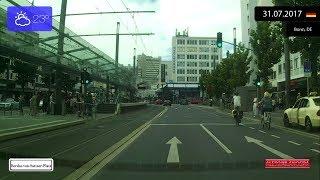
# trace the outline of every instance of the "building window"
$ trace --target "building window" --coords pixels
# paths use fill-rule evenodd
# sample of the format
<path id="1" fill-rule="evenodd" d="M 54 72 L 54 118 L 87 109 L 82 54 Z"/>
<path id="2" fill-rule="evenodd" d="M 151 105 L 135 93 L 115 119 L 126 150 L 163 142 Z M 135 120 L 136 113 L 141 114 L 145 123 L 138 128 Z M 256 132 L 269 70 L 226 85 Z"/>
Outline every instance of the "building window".
<path id="1" fill-rule="evenodd" d="M 187 44 L 190 45 L 197 45 L 197 40 L 187 40 Z"/>
<path id="2" fill-rule="evenodd" d="M 197 59 L 197 55 L 193 54 L 189 54 L 191 55 L 187 55 L 187 59 Z"/>
<path id="3" fill-rule="evenodd" d="M 187 67 L 197 67 L 197 62 L 187 62 Z"/>
<path id="4" fill-rule="evenodd" d="M 209 45 L 209 40 L 199 40 L 199 45 Z"/>
<path id="5" fill-rule="evenodd" d="M 183 76 L 178 76 L 177 78 L 177 82 L 185 82 L 185 77 Z"/>
<path id="6" fill-rule="evenodd" d="M 177 69 L 177 74 L 185 74 L 185 69 Z"/>
<path id="7" fill-rule="evenodd" d="M 278 66 L 278 74 L 281 74 L 282 72 L 282 68 L 280 63 Z"/>
<path id="8" fill-rule="evenodd" d="M 210 49 L 207 47 L 200 47 L 199 50 L 199 52 L 209 52 Z"/>
<path id="9" fill-rule="evenodd" d="M 199 59 L 209 60 L 207 59 L 209 59 L 209 55 L 199 55 Z"/>
<path id="10" fill-rule="evenodd" d="M 185 59 L 185 54 L 177 54 L 177 59 Z"/>
<path id="11" fill-rule="evenodd" d="M 181 39 L 177 39 L 177 44 L 182 45 L 186 44 L 185 43 L 185 40 Z"/>
<path id="12" fill-rule="evenodd" d="M 184 67 L 185 66 L 185 62 L 177 62 L 177 66 L 180 67 Z"/>
<path id="13" fill-rule="evenodd" d="M 197 82 L 197 77 L 187 77 L 187 82 Z"/>

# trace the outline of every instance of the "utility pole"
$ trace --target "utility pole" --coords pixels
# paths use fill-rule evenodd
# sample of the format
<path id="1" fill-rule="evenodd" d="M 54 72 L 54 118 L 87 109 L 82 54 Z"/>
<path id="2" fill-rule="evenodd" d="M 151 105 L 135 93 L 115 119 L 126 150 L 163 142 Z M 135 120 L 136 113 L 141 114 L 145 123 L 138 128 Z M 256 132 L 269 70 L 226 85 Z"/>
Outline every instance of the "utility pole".
<path id="1" fill-rule="evenodd" d="M 64 45 L 64 34 L 65 24 L 66 14 L 67 4 L 67 0 L 62 0 L 61 8 L 61 12 L 59 26 L 59 32 L 58 37 L 59 35 L 58 41 L 57 64 L 60 65 L 63 57 L 64 49 L 63 51 Z M 62 96 L 61 92 L 62 80 L 62 76 L 61 78 L 62 71 L 58 68 L 57 67 L 55 75 L 56 83 L 55 102 L 55 114 L 59 114 L 59 116 L 62 112 Z"/>
<path id="2" fill-rule="evenodd" d="M 233 30 L 234 44 L 234 53 L 236 53 L 236 29 L 234 26 Z"/>
<path id="3" fill-rule="evenodd" d="M 289 39 L 290 38 L 286 37 L 284 39 L 284 49 L 285 65 L 285 99 L 286 107 L 289 107 L 289 102 L 290 104 L 289 100 L 290 84 L 290 61 L 289 44 Z"/>
<path id="4" fill-rule="evenodd" d="M 136 75 L 136 48 L 134 48 L 134 52 L 133 61 L 133 67 L 134 79 Z"/>
<path id="5" fill-rule="evenodd" d="M 118 105 L 119 101 L 119 76 L 118 72 L 119 58 L 119 34 L 120 26 L 120 22 L 117 22 L 116 40 L 116 51 L 115 62 L 116 60 L 115 65 L 115 70 L 116 84 L 116 88 L 115 86 L 116 91 L 115 96 L 116 94 L 116 102 Z"/>

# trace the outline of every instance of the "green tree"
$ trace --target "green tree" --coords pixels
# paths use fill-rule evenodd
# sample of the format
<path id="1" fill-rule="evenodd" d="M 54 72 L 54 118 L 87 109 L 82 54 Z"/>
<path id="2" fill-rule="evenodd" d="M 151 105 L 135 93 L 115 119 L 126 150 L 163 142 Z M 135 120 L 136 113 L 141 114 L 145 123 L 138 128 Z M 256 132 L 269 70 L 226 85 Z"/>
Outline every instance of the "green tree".
<path id="1" fill-rule="evenodd" d="M 9 61 L 9 59 L 3 58 L 0 57 L 0 73 L 4 73 L 6 69 L 7 70 L 8 69 Z"/>
<path id="2" fill-rule="evenodd" d="M 19 61 L 15 61 L 13 67 L 12 66 L 13 72 L 18 74 L 18 78 L 16 82 L 16 83 L 21 85 L 23 92 L 25 92 L 25 88 L 26 84 L 30 82 L 30 83 L 34 83 L 34 82 L 36 75 L 37 71 L 36 67 L 28 63 L 26 63 Z"/>
<path id="3" fill-rule="evenodd" d="M 221 97 L 222 93 L 231 94 L 236 87 L 244 86 L 247 82 L 249 78 L 251 71 L 250 73 L 248 65 L 252 58 L 248 56 L 250 52 L 241 44 L 239 44 L 236 53 L 231 55 L 227 58 L 223 59 L 221 63 L 217 65 L 216 69 L 211 73 L 202 73 L 199 80 L 200 88 L 205 91 L 210 97 L 214 96 L 218 98 Z"/>
<path id="4" fill-rule="evenodd" d="M 293 39 L 291 39 L 289 44 L 289 48 L 292 54 L 293 53 L 300 52 L 301 54 L 301 58 L 303 61 L 308 60 L 311 62 L 311 76 L 310 83 L 311 87 L 315 90 L 320 91 L 320 75 L 317 74 L 320 70 L 320 38 L 318 37 L 293 37 Z M 319 0 L 273 0 L 274 5 L 289 6 L 319 6 Z"/>
<path id="5" fill-rule="evenodd" d="M 258 22 L 256 30 L 252 30 L 250 34 L 250 42 L 252 46 L 253 52 L 256 57 L 256 62 L 259 71 L 257 73 L 261 78 L 263 82 L 263 88 L 267 90 L 270 86 L 269 81 L 269 76 L 271 76 L 273 72 L 271 68 L 280 61 L 282 55 L 283 49 L 283 40 L 281 24 L 280 23 L 262 22 Z"/>

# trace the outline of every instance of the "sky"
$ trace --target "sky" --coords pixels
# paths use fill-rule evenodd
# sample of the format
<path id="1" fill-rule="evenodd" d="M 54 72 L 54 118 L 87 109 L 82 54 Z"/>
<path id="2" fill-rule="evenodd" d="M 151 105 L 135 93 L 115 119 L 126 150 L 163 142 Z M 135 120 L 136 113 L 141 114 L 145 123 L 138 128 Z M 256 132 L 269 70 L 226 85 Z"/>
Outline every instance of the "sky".
<path id="1" fill-rule="evenodd" d="M 116 23 L 120 21 L 120 33 L 155 33 L 151 36 L 120 36 L 119 62 L 124 65 L 132 64 L 133 50 L 136 47 L 138 55 L 142 53 L 156 57 L 161 56 L 163 60 L 171 60 L 172 56 L 171 54 L 172 38 L 175 34 L 176 29 L 180 30 L 189 29 L 189 36 L 204 36 L 215 37 L 217 32 L 223 32 L 223 40 L 233 42 L 233 28 L 237 27 L 237 36 L 238 42 L 241 41 L 241 23 L 240 0 L 121 0 L 68 0 L 67 9 L 67 14 L 73 13 L 111 11 L 126 11 L 126 7 L 132 10 L 143 11 L 148 10 L 157 12 L 153 13 L 142 13 L 133 15 L 135 21 L 133 21 L 132 14 L 113 14 L 77 16 L 67 16 L 66 21 L 66 26 L 77 34 L 116 33 Z M 82 37 L 86 40 L 113 58 L 115 57 L 115 36 L 101 36 L 97 37 Z M 34 0 L 34 6 L 52 6 L 54 15 L 60 13 L 61 0 Z M 224 55 L 227 49 L 232 50 L 232 46 L 228 45 L 224 45 Z"/>

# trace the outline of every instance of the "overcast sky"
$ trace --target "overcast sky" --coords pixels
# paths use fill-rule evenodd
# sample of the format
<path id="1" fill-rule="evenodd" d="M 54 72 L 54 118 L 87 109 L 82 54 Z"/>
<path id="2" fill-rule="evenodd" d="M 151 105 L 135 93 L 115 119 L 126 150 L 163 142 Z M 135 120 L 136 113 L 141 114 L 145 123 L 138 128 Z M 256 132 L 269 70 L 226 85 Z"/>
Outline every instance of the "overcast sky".
<path id="1" fill-rule="evenodd" d="M 233 27 L 237 27 L 237 38 L 241 41 L 241 25 L 240 0 L 123 0 L 124 4 L 120 0 L 68 0 L 67 13 L 91 12 L 108 11 L 122 11 L 126 10 L 125 5 L 131 10 L 155 10 L 157 13 L 135 14 L 134 17 L 140 33 L 144 32 L 148 33 L 151 32 L 156 34 L 152 36 L 139 36 L 141 37 L 123 36 L 120 37 L 120 49 L 119 62 L 125 65 L 132 64 L 133 48 L 137 47 L 137 54 L 143 53 L 153 56 L 160 56 L 165 60 L 171 60 L 171 52 L 172 36 L 174 36 L 176 28 L 181 31 L 187 28 L 189 29 L 189 36 L 206 36 L 215 37 L 217 32 L 223 32 L 223 40 L 233 42 Z M 133 33 L 137 32 L 131 14 L 109 14 L 106 15 L 68 16 L 66 20 L 66 26 L 78 34 L 115 33 L 116 29 L 116 22 L 120 21 L 121 25 L 120 32 L 125 33 L 131 32 Z M 83 37 L 88 41 L 114 59 L 115 53 L 115 37 L 110 36 L 98 37 Z M 36 6 L 44 5 L 53 7 L 53 14 L 60 14 L 61 0 L 34 0 Z M 230 45 L 225 45 L 224 47 L 231 49 Z"/>

